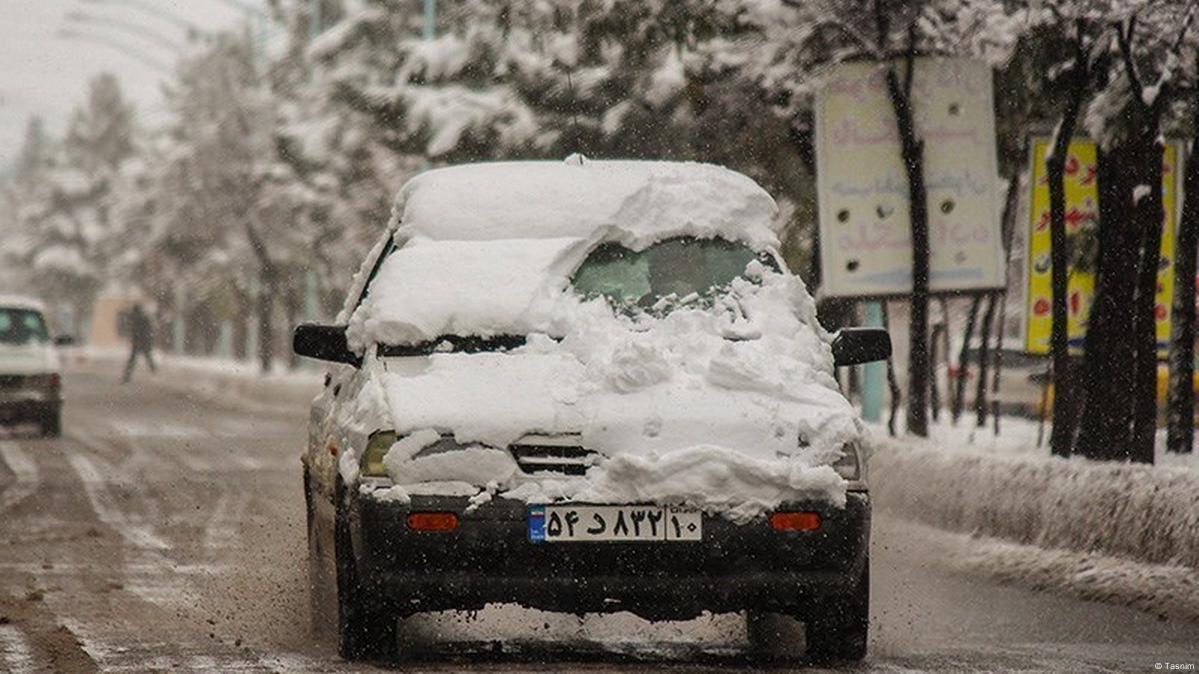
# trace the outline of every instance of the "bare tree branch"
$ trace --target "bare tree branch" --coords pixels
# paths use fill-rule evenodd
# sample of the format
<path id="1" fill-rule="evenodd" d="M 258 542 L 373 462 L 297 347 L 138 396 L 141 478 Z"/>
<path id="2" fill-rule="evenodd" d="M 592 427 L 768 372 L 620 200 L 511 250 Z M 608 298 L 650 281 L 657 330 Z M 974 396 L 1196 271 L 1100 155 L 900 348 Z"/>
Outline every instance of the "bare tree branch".
<path id="1" fill-rule="evenodd" d="M 908 42 L 905 57 L 904 94 L 910 101 L 914 75 L 914 64 L 916 52 L 916 20 L 915 19 L 909 24 L 907 32 L 907 38 Z"/>
<path id="2" fill-rule="evenodd" d="M 884 0 L 875 0 L 874 5 L 874 15 L 878 48 L 880 52 L 884 54 L 888 51 L 890 24 L 890 17 L 887 13 L 883 4 Z"/>
<path id="3" fill-rule="evenodd" d="M 1135 14 L 1130 17 L 1125 25 L 1116 25 L 1116 33 L 1120 52 L 1127 75 L 1129 79 L 1135 105 L 1139 107 L 1143 106 L 1143 85 L 1140 79 L 1139 73 L 1133 58 L 1131 42 L 1135 28 L 1137 18 Z"/>

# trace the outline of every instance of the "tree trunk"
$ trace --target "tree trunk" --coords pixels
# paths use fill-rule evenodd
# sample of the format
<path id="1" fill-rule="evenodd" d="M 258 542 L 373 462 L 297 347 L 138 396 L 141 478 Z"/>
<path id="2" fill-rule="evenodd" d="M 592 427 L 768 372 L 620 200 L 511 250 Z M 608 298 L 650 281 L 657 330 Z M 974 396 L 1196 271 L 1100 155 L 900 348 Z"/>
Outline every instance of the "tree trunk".
<path id="1" fill-rule="evenodd" d="M 1050 348 L 1052 363 L 1054 391 L 1053 424 L 1050 443 L 1052 454 L 1066 458 L 1071 454 L 1078 414 L 1076 372 L 1070 361 L 1068 327 L 1068 256 L 1065 216 L 1065 170 L 1079 110 L 1086 95 L 1090 72 L 1089 52 L 1083 49 L 1081 24 L 1074 45 L 1075 53 L 1069 76 L 1069 91 L 1064 110 L 1056 129 L 1050 154 L 1046 159 L 1046 172 L 1050 201 L 1051 272 L 1051 333 Z"/>
<path id="2" fill-rule="evenodd" d="M 274 299 L 276 292 L 276 281 L 272 272 L 268 270 L 262 270 L 261 275 L 262 287 L 258 299 L 257 307 L 259 340 L 258 345 L 258 356 L 261 370 L 264 374 L 270 372 L 274 356 L 274 340 L 273 325 Z"/>
<path id="3" fill-rule="evenodd" d="M 1072 98 L 1067 105 L 1067 110 L 1057 128 L 1050 156 L 1046 160 L 1046 172 L 1050 201 L 1051 277 L 1051 298 L 1052 324 L 1050 346 L 1054 391 L 1050 445 L 1052 455 L 1070 457 L 1076 424 L 1075 383 L 1070 360 L 1068 338 L 1068 256 L 1065 220 L 1065 170 L 1081 92 L 1078 101 Z"/>
<path id="4" fill-rule="evenodd" d="M 1141 180 L 1134 189 L 1148 185 L 1149 193 L 1134 201 L 1133 214 L 1139 230 L 1141 242 L 1136 287 L 1134 325 L 1136 349 L 1134 378 L 1135 388 L 1132 436 L 1129 458 L 1134 461 L 1153 464 L 1157 409 L 1157 369 L 1156 300 L 1164 213 L 1162 205 L 1162 177 L 1163 145 L 1157 141 L 1157 130 L 1154 124 L 1151 137 L 1142 136 L 1137 145 L 1139 164 L 1134 173 L 1139 175 Z"/>
<path id="5" fill-rule="evenodd" d="M 933 422 L 939 421 L 940 395 L 936 373 L 940 339 L 945 330 L 944 325 L 936 324 L 933 328 L 930 337 L 929 359 L 930 363 L 929 380 L 929 394 L 931 418 Z"/>
<path id="6" fill-rule="evenodd" d="M 990 293 L 987 298 L 987 304 L 980 330 L 980 347 L 978 353 L 978 379 L 976 389 L 976 397 L 974 403 L 974 409 L 976 416 L 976 427 L 985 427 L 988 410 L 988 377 L 990 342 L 990 336 L 995 314 L 998 293 Z"/>
<path id="7" fill-rule="evenodd" d="M 1098 152 L 1097 182 L 1099 197 L 1099 244 L 1095 296 L 1088 322 L 1084 360 L 1086 395 L 1075 446 L 1076 453 L 1095 460 L 1117 460 L 1127 458 L 1131 431 L 1132 387 L 1124 384 L 1133 370 L 1133 306 L 1139 233 L 1130 219 L 1132 185 L 1122 168 L 1133 164 L 1128 147 L 1119 147 L 1112 150 Z"/>
<path id="8" fill-rule="evenodd" d="M 973 295 L 963 335 L 963 339 L 958 359 L 958 365 L 955 378 L 954 397 L 951 404 L 951 419 L 955 425 L 963 411 L 967 376 L 969 368 L 969 348 L 973 335 L 983 295 Z"/>
<path id="9" fill-rule="evenodd" d="M 278 291 L 278 269 L 271 259 L 267 247 L 260 234 L 261 225 L 254 213 L 248 213 L 243 222 L 243 227 L 252 251 L 259 263 L 259 274 L 261 285 L 257 308 L 258 314 L 259 336 L 259 356 L 261 371 L 267 373 L 271 370 L 274 353 L 274 340 L 273 325 L 274 299 Z"/>
<path id="10" fill-rule="evenodd" d="M 890 406 L 888 422 L 888 430 L 891 437 L 897 436 L 896 421 L 901 398 L 901 391 L 896 376 L 893 357 L 888 357 L 886 364 L 886 374 L 890 398 Z M 884 299 L 881 303 L 883 315 L 883 324 L 886 329 L 890 330 L 888 304 Z"/>
<path id="11" fill-rule="evenodd" d="M 935 357 L 930 357 L 934 367 L 930 373 L 930 381 L 933 385 L 931 396 L 933 403 L 932 410 L 934 421 L 938 418 L 941 405 L 940 393 L 936 390 L 939 386 L 937 379 L 938 358 L 943 358 L 945 365 L 945 395 L 947 399 L 952 395 L 953 385 L 950 375 L 950 367 L 952 360 L 952 347 L 950 337 L 950 327 L 951 323 L 948 300 L 942 296 L 938 301 L 941 313 L 941 329 L 939 335 L 940 339 L 939 354 Z"/>
<path id="12" fill-rule="evenodd" d="M 1195 286 L 1197 248 L 1199 248 L 1199 124 L 1195 128 L 1185 171 L 1183 209 L 1176 243 L 1170 360 L 1170 374 L 1167 431 L 1167 450 L 1177 453 L 1189 453 L 1193 451 L 1195 398 L 1193 380 L 1194 376 L 1195 306 L 1196 293 Z M 1194 112 L 1199 118 L 1199 101 Z"/>
<path id="13" fill-rule="evenodd" d="M 907 176 L 912 250 L 912 279 L 909 346 L 909 387 L 907 413 L 907 431 L 918 436 L 928 436 L 928 381 L 929 365 L 928 350 L 929 248 L 927 194 L 924 178 L 924 143 L 917 135 L 908 84 L 901 84 L 895 65 L 890 64 L 885 75 L 889 96 L 896 119 L 901 148 L 901 157 Z M 910 80 L 913 71 L 909 63 L 908 74 Z M 915 55 L 909 54 L 907 59 L 913 59 Z"/>
<path id="14" fill-rule="evenodd" d="M 289 334 L 298 323 L 299 317 L 301 310 L 302 300 L 298 292 L 293 288 L 288 290 L 284 297 L 284 309 L 286 328 Z M 292 350 L 288 348 L 288 370 L 295 370 L 300 364 L 299 356 Z"/>

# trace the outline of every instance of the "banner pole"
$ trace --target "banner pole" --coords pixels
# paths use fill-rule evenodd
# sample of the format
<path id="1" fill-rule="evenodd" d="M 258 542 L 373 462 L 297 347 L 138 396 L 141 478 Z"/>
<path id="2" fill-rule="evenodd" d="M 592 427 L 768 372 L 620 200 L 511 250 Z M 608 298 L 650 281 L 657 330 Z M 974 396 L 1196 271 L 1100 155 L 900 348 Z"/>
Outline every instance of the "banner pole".
<path id="1" fill-rule="evenodd" d="M 862 391 L 861 395 L 862 405 L 862 416 L 864 420 L 872 422 L 880 422 L 882 417 L 883 399 L 885 383 L 885 363 L 878 362 L 862 365 Z M 868 327 L 884 327 L 882 303 L 878 301 L 871 301 L 864 304 L 865 313 L 864 324 Z"/>

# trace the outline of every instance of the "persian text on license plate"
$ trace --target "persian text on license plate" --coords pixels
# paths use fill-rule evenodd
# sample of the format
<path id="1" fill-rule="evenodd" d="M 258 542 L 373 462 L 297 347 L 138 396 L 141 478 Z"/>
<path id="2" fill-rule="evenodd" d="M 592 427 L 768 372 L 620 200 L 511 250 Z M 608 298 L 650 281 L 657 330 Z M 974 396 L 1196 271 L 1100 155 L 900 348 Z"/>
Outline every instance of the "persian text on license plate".
<path id="1" fill-rule="evenodd" d="M 531 542 L 607 542 L 652 541 L 681 542 L 702 540 L 702 520 L 700 511 L 672 507 L 642 506 L 547 505 L 530 507 L 528 513 L 528 535 Z"/>

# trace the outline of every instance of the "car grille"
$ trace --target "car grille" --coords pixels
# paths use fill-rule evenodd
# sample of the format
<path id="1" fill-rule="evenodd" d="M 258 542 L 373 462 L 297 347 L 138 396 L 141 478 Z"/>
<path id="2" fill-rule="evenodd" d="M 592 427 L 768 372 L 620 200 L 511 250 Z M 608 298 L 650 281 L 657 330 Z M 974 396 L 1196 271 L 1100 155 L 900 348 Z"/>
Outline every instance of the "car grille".
<path id="1" fill-rule="evenodd" d="M 0 375 L 0 390 L 15 389 L 21 389 L 25 384 L 26 376 L 22 375 Z"/>
<path id="2" fill-rule="evenodd" d="M 584 475 L 588 467 L 592 465 L 599 456 L 596 452 L 581 446 L 581 437 L 575 433 L 567 435 L 527 435 L 508 447 L 523 472 L 530 475 L 555 475 L 578 476 Z"/>

